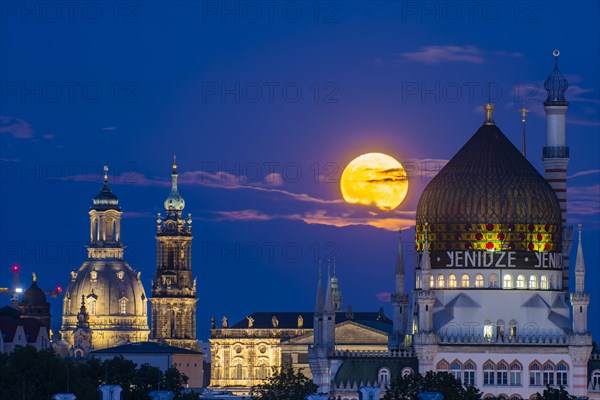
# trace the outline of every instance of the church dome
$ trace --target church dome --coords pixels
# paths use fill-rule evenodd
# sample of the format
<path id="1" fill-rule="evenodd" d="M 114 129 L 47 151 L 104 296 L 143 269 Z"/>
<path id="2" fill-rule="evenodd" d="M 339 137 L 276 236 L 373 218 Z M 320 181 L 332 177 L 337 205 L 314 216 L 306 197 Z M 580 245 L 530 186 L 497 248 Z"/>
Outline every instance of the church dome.
<path id="1" fill-rule="evenodd" d="M 422 250 L 426 222 L 431 250 L 523 250 L 558 251 L 561 246 L 561 207 L 551 186 L 492 122 L 484 124 L 428 184 L 419 201 L 416 214 L 417 250 Z"/>
<path id="2" fill-rule="evenodd" d="M 22 300 L 22 304 L 29 307 L 42 307 L 47 305 L 46 296 L 42 289 L 40 289 L 36 282 L 37 281 L 33 281 L 31 286 L 24 292 Z"/>
<path id="3" fill-rule="evenodd" d="M 108 184 L 108 174 L 107 176 L 108 167 L 105 166 L 104 169 L 105 173 L 104 178 L 104 182 L 103 187 L 97 195 L 93 197 L 93 204 L 92 209 L 99 211 L 114 210 L 121 211 L 119 204 L 118 197 L 113 193 Z"/>
<path id="4" fill-rule="evenodd" d="M 172 168 L 172 187 L 169 196 L 165 199 L 164 204 L 165 208 L 169 214 L 174 213 L 181 212 L 185 206 L 185 202 L 182 196 L 179 194 L 177 186 L 178 174 L 177 169 L 177 165 L 174 161 Z"/>

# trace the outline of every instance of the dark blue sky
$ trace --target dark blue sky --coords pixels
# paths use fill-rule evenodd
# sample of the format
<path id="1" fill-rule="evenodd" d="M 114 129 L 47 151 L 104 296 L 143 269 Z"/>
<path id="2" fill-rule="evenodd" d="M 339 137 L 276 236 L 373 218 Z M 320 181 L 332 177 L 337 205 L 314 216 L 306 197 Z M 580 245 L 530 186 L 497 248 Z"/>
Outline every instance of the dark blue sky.
<path id="1" fill-rule="evenodd" d="M 91 199 L 101 187 L 102 165 L 109 164 L 111 185 L 124 210 L 122 235 L 129 263 L 141 272 L 147 292 L 155 267 L 155 217 L 169 191 L 171 155 L 176 154 L 180 169 L 180 190 L 194 219 L 193 265 L 199 288 L 198 319 L 205 339 L 210 315 L 237 320 L 254 311 L 313 309 L 317 258 L 336 257 L 345 304 L 357 310 L 389 309 L 385 294 L 392 291 L 398 225 L 410 226 L 420 193 L 438 168 L 460 148 L 482 123 L 481 105 L 489 96 L 496 104 L 495 120 L 504 133 L 520 147 L 520 109 L 523 103 L 530 111 L 527 124 L 527 157 L 541 171 L 541 151 L 545 138 L 542 83 L 553 67 L 552 49 L 561 49 L 560 68 L 570 81 L 567 138 L 572 157 L 569 169 L 569 224 L 583 223 L 592 331 L 600 332 L 599 252 L 600 232 L 599 7 L 597 2 L 426 2 L 404 1 L 272 2 L 202 1 L 82 2 L 75 6 L 57 2 L 5 1 L 0 4 L 1 185 L 0 230 L 1 238 L 0 287 L 11 286 L 10 264 L 20 263 L 26 284 L 32 271 L 47 290 L 68 283 L 68 272 L 82 263 L 88 236 L 88 215 Z M 370 151 L 390 154 L 408 167 L 410 186 L 407 201 L 392 213 L 340 202 L 338 180 L 345 165 L 356 156 Z M 405 233 L 407 261 L 412 262 L 412 233 Z M 56 318 L 61 314 L 58 298 L 53 308 Z"/>

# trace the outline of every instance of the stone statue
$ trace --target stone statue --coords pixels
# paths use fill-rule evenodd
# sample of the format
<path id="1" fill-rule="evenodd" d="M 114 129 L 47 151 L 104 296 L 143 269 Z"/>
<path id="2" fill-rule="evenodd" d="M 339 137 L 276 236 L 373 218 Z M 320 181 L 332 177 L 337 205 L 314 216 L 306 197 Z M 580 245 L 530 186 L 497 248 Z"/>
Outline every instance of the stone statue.
<path id="1" fill-rule="evenodd" d="M 254 319 L 250 316 L 245 317 L 247 318 L 248 322 L 248 328 L 252 328 L 253 327 Z"/>
<path id="2" fill-rule="evenodd" d="M 228 328 L 228 320 L 226 316 L 223 316 L 222 319 L 222 328 Z"/>
<path id="3" fill-rule="evenodd" d="M 272 324 L 274 328 L 277 328 L 279 324 L 279 322 L 276 316 L 273 316 L 272 319 Z"/>
<path id="4" fill-rule="evenodd" d="M 297 324 L 299 329 L 301 329 L 303 326 L 303 318 L 300 314 L 298 317 Z"/>

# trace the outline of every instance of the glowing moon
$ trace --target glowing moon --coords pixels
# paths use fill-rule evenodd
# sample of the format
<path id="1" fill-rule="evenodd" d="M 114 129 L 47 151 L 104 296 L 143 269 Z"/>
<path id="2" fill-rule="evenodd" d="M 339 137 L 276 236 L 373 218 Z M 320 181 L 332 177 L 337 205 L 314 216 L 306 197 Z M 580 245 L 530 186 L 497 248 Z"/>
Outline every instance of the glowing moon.
<path id="1" fill-rule="evenodd" d="M 408 181 L 406 172 L 402 164 L 392 157 L 381 153 L 369 153 L 360 156 L 351 161 L 343 171 L 340 184 L 340 190 L 345 201 L 352 204 L 373 205 L 383 210 L 392 210 L 399 206 L 405 198 L 408 191 Z"/>

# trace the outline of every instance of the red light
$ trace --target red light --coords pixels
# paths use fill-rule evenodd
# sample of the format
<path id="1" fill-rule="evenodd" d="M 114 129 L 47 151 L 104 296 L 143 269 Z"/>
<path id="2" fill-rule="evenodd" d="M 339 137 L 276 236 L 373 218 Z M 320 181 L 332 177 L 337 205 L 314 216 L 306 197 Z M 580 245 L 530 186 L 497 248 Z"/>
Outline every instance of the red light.
<path id="1" fill-rule="evenodd" d="M 13 265 L 12 267 L 12 271 L 15 272 L 19 272 L 19 266 L 17 265 Z"/>
<path id="2" fill-rule="evenodd" d="M 62 293 L 63 291 L 63 290 L 62 286 L 58 285 L 56 288 L 56 292 L 58 293 Z"/>

